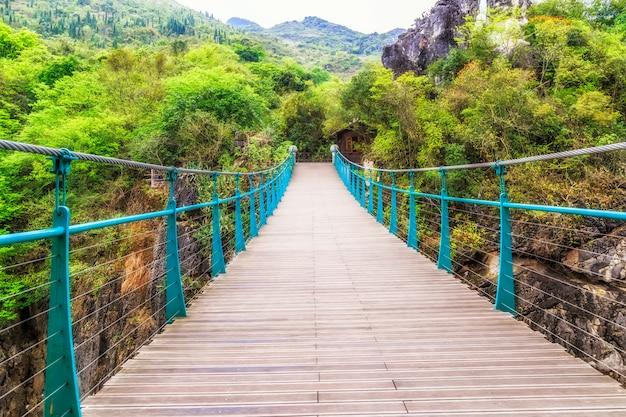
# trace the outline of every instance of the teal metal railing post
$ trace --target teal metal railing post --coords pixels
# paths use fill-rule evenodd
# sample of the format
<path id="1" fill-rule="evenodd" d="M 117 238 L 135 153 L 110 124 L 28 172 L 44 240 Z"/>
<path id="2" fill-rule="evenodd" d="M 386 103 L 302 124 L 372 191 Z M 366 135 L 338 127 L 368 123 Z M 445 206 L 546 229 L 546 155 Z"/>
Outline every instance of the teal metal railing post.
<path id="1" fill-rule="evenodd" d="M 261 173 L 259 184 L 259 209 L 260 217 L 259 221 L 262 228 L 267 222 L 266 215 L 265 192 L 265 187 L 264 189 L 265 181 L 265 175 Z"/>
<path id="2" fill-rule="evenodd" d="M 360 180 L 360 203 L 363 208 L 366 208 L 366 174 L 365 169 L 362 169 L 362 176 Z"/>
<path id="3" fill-rule="evenodd" d="M 500 189 L 500 245 L 499 268 L 495 305 L 497 310 L 509 313 L 514 315 L 517 313 L 516 308 L 516 302 L 512 252 L 512 244 L 510 214 L 510 210 L 506 205 L 508 202 L 508 196 L 505 179 L 506 171 L 506 167 L 496 163 L 494 168 L 499 179 Z"/>
<path id="4" fill-rule="evenodd" d="M 395 173 L 392 173 L 392 175 L 391 206 L 389 231 L 393 234 L 397 234 L 398 229 L 397 214 L 397 200 L 396 181 L 396 177 Z"/>
<path id="5" fill-rule="evenodd" d="M 374 209 L 373 208 L 373 182 L 372 173 L 371 171 L 368 180 L 368 213 L 373 216 Z"/>
<path id="6" fill-rule="evenodd" d="M 382 180 L 383 182 L 382 174 L 379 174 L 378 178 L 378 182 L 377 186 L 378 190 L 377 197 L 377 222 L 381 224 L 384 224 L 383 202 L 383 193 Z"/>
<path id="7" fill-rule="evenodd" d="M 55 193 L 55 207 L 53 215 L 53 227 L 59 227 L 64 229 L 64 233 L 51 239 L 51 271 L 48 322 L 48 335 L 44 389 L 44 417 L 50 417 L 64 415 L 81 416 L 80 400 L 75 357 L 74 352 L 74 342 L 72 328 L 70 297 L 70 273 L 69 268 L 70 246 L 70 209 L 66 206 L 67 186 L 67 178 L 70 172 L 71 161 L 76 158 L 67 150 L 63 150 L 61 156 L 53 158 L 56 188 Z"/>
<path id="8" fill-rule="evenodd" d="M 249 201 L 249 219 L 250 237 L 253 238 L 258 236 L 258 228 L 256 210 L 256 200 L 255 202 L 256 189 L 254 183 L 254 176 L 250 174 L 249 179 L 250 194 Z"/>
<path id="9" fill-rule="evenodd" d="M 276 211 L 276 207 L 278 207 L 278 180 L 279 180 L 278 176 L 278 172 L 274 173 L 274 180 L 272 183 L 272 215 L 274 215 L 274 211 Z"/>
<path id="10" fill-rule="evenodd" d="M 265 191 L 266 195 L 266 217 L 268 218 L 272 216 L 272 208 L 273 204 L 272 197 L 272 191 L 271 193 L 273 182 L 273 173 L 269 173 L 267 178 Z"/>
<path id="11" fill-rule="evenodd" d="M 409 192 L 409 217 L 407 237 L 407 245 L 414 249 L 418 249 L 417 230 L 416 208 L 415 195 L 415 175 L 411 171 L 409 179 L 410 183 Z"/>
<path id="12" fill-rule="evenodd" d="M 240 176 L 238 173 L 235 177 L 235 193 L 236 197 L 235 202 L 235 250 L 237 254 L 246 250 L 244 233 L 243 228 L 243 224 L 242 217 L 240 183 Z"/>
<path id="13" fill-rule="evenodd" d="M 169 186 L 169 196 L 167 206 L 168 214 L 166 220 L 166 291 L 166 321 L 170 323 L 177 317 L 186 317 L 186 307 L 180 265 L 177 224 L 177 203 L 175 197 L 175 189 L 177 178 L 179 173 L 177 169 L 173 169 L 167 173 L 167 178 Z"/>
<path id="14" fill-rule="evenodd" d="M 448 272 L 452 272 L 451 254 L 451 247 L 450 236 L 448 199 L 447 180 L 447 174 L 444 169 L 440 169 L 441 185 L 441 214 L 440 237 L 440 244 L 437 264 L 439 269 L 445 270 Z"/>
<path id="15" fill-rule="evenodd" d="M 223 252 L 223 246 L 221 236 L 220 213 L 220 205 L 218 189 L 218 174 L 213 174 L 213 196 L 212 217 L 212 258 L 211 273 L 214 278 L 221 274 L 226 272 L 225 263 Z"/>
<path id="16" fill-rule="evenodd" d="M 353 178 L 353 174 L 351 166 L 348 165 L 348 180 L 349 186 L 348 188 L 351 195 L 354 195 Z"/>

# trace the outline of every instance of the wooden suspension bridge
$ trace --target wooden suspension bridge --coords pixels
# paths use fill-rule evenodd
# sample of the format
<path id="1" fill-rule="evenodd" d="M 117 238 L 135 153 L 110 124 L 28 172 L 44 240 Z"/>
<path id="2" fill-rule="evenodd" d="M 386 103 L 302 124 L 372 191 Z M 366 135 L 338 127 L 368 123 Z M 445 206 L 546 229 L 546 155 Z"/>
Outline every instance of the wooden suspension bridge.
<path id="1" fill-rule="evenodd" d="M 390 416 L 626 417 L 626 392 L 615 380 L 603 375 L 505 312 L 495 311 L 489 301 L 403 243 L 372 218 L 350 196 L 331 164 L 298 164 L 282 202 L 256 240 L 234 259 L 226 273 L 204 290 L 188 310 L 186 318 L 177 319 L 123 367 L 98 393 L 81 403 L 84 417 L 245 416 L 330 416 L 335 415 Z"/>

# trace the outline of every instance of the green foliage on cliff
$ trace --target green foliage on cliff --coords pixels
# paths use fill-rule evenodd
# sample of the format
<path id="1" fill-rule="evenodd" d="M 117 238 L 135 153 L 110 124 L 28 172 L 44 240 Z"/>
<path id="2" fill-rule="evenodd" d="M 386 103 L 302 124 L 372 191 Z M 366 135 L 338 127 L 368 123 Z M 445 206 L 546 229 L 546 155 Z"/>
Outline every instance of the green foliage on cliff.
<path id="1" fill-rule="evenodd" d="M 471 20 L 462 28 L 458 46 L 445 58 L 433 64 L 425 76 L 408 73 L 395 79 L 390 72 L 378 66 L 369 67 L 353 78 L 344 90 L 343 99 L 347 120 L 357 119 L 376 129 L 378 133 L 367 156 L 385 166 L 434 166 L 453 163 L 504 159 L 622 141 L 626 133 L 626 47 L 624 26 L 626 3 L 622 1 L 598 2 L 588 7 L 576 1 L 555 0 L 543 2 L 529 10 L 527 21 L 519 18 L 519 11 L 492 13 L 488 22 L 480 23 Z"/>

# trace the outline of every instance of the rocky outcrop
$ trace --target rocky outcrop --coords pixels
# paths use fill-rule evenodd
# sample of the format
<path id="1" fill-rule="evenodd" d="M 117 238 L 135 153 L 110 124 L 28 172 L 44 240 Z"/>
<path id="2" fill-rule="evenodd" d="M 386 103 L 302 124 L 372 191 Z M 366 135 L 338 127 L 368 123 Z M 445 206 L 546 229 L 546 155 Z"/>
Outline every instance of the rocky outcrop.
<path id="1" fill-rule="evenodd" d="M 481 0 L 439 0 L 427 15 L 415 21 L 415 26 L 399 37 L 397 42 L 384 48 L 382 58 L 383 66 L 393 70 L 397 75 L 409 71 L 413 71 L 417 73 L 423 73 L 428 65 L 440 58 L 445 57 L 453 46 L 455 46 L 458 27 L 463 24 L 468 16 L 478 16 L 481 11 Z M 483 7 L 496 8 L 502 8 L 518 6 L 524 8 L 530 5 L 531 0 L 487 0 L 485 4 L 483 0 Z"/>
<path id="2" fill-rule="evenodd" d="M 610 234 L 586 243 L 580 247 L 569 252 L 564 257 L 563 262 L 574 271 L 582 274 L 592 281 L 599 281 L 607 283 L 626 283 L 626 227 L 622 227 L 615 230 Z"/>

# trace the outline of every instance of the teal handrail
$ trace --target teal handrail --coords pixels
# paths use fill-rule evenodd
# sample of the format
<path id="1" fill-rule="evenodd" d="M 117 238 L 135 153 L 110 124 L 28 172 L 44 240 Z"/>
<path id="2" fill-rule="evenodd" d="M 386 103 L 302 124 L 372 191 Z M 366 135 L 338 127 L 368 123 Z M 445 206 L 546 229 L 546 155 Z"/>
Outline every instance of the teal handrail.
<path id="1" fill-rule="evenodd" d="M 166 265 L 165 314 L 167 323 L 171 323 L 177 318 L 186 316 L 186 305 L 181 273 L 177 227 L 177 218 L 181 214 L 206 208 L 212 208 L 212 276 L 216 277 L 226 270 L 221 235 L 220 206 L 235 202 L 236 253 L 245 250 L 241 201 L 249 199 L 250 221 L 250 238 L 257 236 L 259 229 L 264 225 L 287 189 L 296 161 L 296 148 L 292 146 L 286 159 L 278 165 L 262 171 L 242 173 L 198 170 L 163 166 L 82 153 L 15 142 L 0 140 L 0 149 L 44 155 L 52 158 L 55 177 L 55 204 L 52 227 L 46 229 L 0 235 L 0 246 L 11 245 L 46 240 L 51 242 L 51 270 L 48 324 L 48 332 L 43 404 L 45 417 L 73 415 L 81 417 L 80 396 L 72 330 L 69 262 L 71 250 L 70 236 L 101 229 L 161 218 L 165 219 L 167 239 L 165 259 Z M 66 205 L 67 179 L 70 174 L 71 165 L 78 161 L 84 161 L 160 171 L 166 174 L 169 191 L 166 209 L 162 210 L 74 225 L 70 225 L 71 211 Z M 180 207 L 176 205 L 175 188 L 179 175 L 183 174 L 210 175 L 213 179 L 213 191 L 211 201 Z M 234 177 L 236 182 L 234 196 L 220 197 L 217 190 L 217 179 L 221 175 Z M 240 193 L 239 180 L 241 176 L 247 176 L 250 180 L 249 192 Z M 255 210 L 257 198 L 261 209 L 261 221 L 257 223 Z M 255 187 L 254 178 L 262 178 Z M 268 200 L 267 207 L 263 201 L 266 194 Z"/>
<path id="2" fill-rule="evenodd" d="M 391 191 L 390 212 L 390 232 L 397 234 L 397 221 L 396 217 L 397 208 L 396 193 L 401 193 L 409 197 L 410 204 L 407 237 L 407 245 L 419 251 L 419 239 L 416 228 L 418 212 L 415 206 L 415 198 L 419 197 L 439 201 L 441 214 L 440 219 L 440 244 L 437 262 L 438 268 L 453 273 L 452 263 L 448 203 L 451 202 L 498 208 L 500 221 L 499 266 L 495 304 L 495 309 L 517 315 L 513 265 L 510 210 L 533 211 L 619 220 L 626 220 L 626 212 L 607 210 L 517 203 L 509 201 L 505 179 L 507 167 L 534 162 L 626 150 L 626 142 L 504 161 L 441 167 L 435 167 L 408 169 L 383 169 L 363 166 L 349 160 L 341 153 L 336 145 L 331 146 L 333 164 L 339 176 L 359 204 L 365 199 L 354 185 L 361 181 L 369 183 L 368 189 L 370 202 L 366 210 L 380 223 L 384 225 L 384 204 L 382 190 Z M 500 198 L 496 201 L 457 197 L 448 195 L 447 182 L 447 172 L 451 171 L 478 168 L 492 168 L 499 181 L 500 189 Z M 417 192 L 414 188 L 414 173 L 439 171 L 441 181 L 440 194 Z M 410 185 L 408 189 L 397 187 L 395 177 L 399 172 L 410 175 Z M 382 180 L 382 173 L 392 174 L 392 185 L 385 185 Z M 377 207 L 375 215 L 373 208 L 373 189 L 377 189 Z"/>

